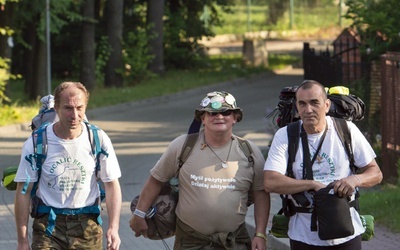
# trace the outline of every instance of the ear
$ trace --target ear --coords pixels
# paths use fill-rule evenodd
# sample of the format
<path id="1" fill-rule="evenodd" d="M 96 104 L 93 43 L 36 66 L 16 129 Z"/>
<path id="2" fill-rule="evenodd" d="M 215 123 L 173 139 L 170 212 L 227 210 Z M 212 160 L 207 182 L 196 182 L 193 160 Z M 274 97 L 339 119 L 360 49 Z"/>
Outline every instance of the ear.
<path id="1" fill-rule="evenodd" d="M 326 115 L 328 112 L 329 112 L 331 104 L 331 100 L 327 98 L 325 102 L 325 107 L 326 105 L 325 110 Z"/>

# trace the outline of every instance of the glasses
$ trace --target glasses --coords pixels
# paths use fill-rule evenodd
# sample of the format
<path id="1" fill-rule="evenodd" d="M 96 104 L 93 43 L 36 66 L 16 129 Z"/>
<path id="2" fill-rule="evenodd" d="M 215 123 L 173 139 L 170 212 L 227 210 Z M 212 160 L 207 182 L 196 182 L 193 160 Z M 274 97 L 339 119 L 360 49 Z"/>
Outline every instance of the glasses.
<path id="1" fill-rule="evenodd" d="M 223 112 L 206 112 L 211 116 L 218 116 L 216 115 L 221 114 L 223 116 L 227 116 L 231 115 L 233 111 L 231 110 L 227 110 Z"/>

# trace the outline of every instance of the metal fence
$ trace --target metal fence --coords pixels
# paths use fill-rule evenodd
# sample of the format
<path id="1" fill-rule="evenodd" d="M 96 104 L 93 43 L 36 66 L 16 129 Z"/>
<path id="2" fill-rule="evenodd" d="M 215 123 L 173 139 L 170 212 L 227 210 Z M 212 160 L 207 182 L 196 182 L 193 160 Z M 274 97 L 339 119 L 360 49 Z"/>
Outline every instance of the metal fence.
<path id="1" fill-rule="evenodd" d="M 345 41 L 340 41 L 335 46 L 333 53 L 330 52 L 328 48 L 324 51 L 317 54 L 313 48 L 310 48 L 309 43 L 304 43 L 303 52 L 303 60 L 304 78 L 316 80 L 328 87 L 339 85 L 349 86 L 353 80 L 354 81 L 364 79 L 368 80 L 370 76 L 369 74 L 370 62 L 362 59 L 361 53 L 359 51 L 358 46 L 349 46 L 349 43 Z"/>
<path id="2" fill-rule="evenodd" d="M 380 132 L 382 136 L 382 144 L 381 157 L 382 161 L 381 166 L 385 181 L 394 184 L 398 182 L 400 167 L 397 163 L 400 163 L 400 71 L 400 52 L 389 52 L 381 56 L 381 72 L 379 81 L 380 87 L 380 103 L 377 103 L 381 110 L 381 121 Z M 361 80 L 370 80 L 371 74 L 370 69 L 372 65 L 361 57 L 357 59 L 353 58 L 357 54 L 353 51 L 355 47 L 346 49 L 330 57 L 329 51 L 322 52 L 318 56 L 314 50 L 305 42 L 303 52 L 303 56 L 304 78 L 316 80 L 327 86 L 340 85 L 350 85 L 352 81 Z M 352 58 L 355 60 L 346 60 L 344 57 Z M 348 53 L 355 53 L 352 55 L 345 55 Z"/>
<path id="3" fill-rule="evenodd" d="M 303 52 L 303 59 L 304 79 L 310 79 L 315 80 L 323 84 L 328 87 L 337 85 L 341 85 L 342 79 L 342 63 L 340 57 L 331 57 L 328 49 L 324 52 L 320 52 L 320 55 L 316 54 L 315 49 L 311 48 L 310 47 L 309 43 L 304 43 Z"/>
<path id="4" fill-rule="evenodd" d="M 397 183 L 398 175 L 397 168 L 397 163 L 400 158 L 400 127 L 399 129 L 400 121 L 400 52 L 389 52 L 381 56 L 381 120 L 382 142 L 382 150 L 381 154 L 382 162 L 382 170 L 385 180 L 391 183 Z"/>

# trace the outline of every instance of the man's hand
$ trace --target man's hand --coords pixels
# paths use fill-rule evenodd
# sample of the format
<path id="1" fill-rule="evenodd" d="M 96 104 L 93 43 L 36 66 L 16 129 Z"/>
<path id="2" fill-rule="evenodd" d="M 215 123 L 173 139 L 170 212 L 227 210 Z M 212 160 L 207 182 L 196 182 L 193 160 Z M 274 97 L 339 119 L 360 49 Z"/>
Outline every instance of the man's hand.
<path id="1" fill-rule="evenodd" d="M 119 249 L 121 242 L 118 232 L 118 231 L 110 229 L 109 229 L 106 236 L 107 238 L 107 250 L 119 250 Z"/>
<path id="2" fill-rule="evenodd" d="M 264 239 L 260 237 L 254 237 L 252 241 L 252 250 L 266 250 L 266 241 L 267 243 L 266 239 Z"/>
<path id="3" fill-rule="evenodd" d="M 135 232 L 135 236 L 138 237 L 142 235 L 146 238 L 147 238 L 147 233 L 148 227 L 147 223 L 144 218 L 141 218 L 138 216 L 133 215 L 129 223 L 130 224 L 130 228 Z"/>
<path id="4" fill-rule="evenodd" d="M 342 179 L 334 182 L 334 192 L 338 194 L 339 197 L 347 197 L 352 195 L 355 191 L 357 184 L 358 186 L 359 181 L 353 176 L 349 176 L 347 177 Z"/>

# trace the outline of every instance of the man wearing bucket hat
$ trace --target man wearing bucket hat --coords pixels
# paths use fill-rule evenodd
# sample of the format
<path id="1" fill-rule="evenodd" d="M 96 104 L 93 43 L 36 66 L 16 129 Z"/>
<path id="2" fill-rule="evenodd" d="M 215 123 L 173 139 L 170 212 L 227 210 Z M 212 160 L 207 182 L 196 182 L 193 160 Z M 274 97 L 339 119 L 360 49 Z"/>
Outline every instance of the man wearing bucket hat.
<path id="1" fill-rule="evenodd" d="M 247 158 L 239 143 L 244 140 L 237 137 L 232 132 L 234 124 L 242 120 L 243 112 L 236 104 L 236 100 L 230 93 L 216 91 L 207 94 L 195 111 L 195 117 L 189 133 L 198 133 L 198 138 L 183 166 L 179 170 L 179 156 L 188 135 L 182 135 L 173 140 L 161 158 L 151 170 L 151 174 L 142 191 L 135 211 L 130 222 L 131 227 L 137 237 L 141 235 L 147 237 L 147 224 L 144 216 L 149 209 L 160 192 L 163 183 L 168 182 L 179 171 L 179 200 L 176 210 L 177 219 L 176 225 L 174 249 L 266 249 L 266 228 L 268 220 L 270 205 L 270 195 L 263 190 L 263 170 L 264 158 L 259 148 L 253 142 L 246 140 L 252 151 L 251 157 Z M 253 239 L 250 238 L 245 225 L 245 219 L 248 208 L 249 195 L 254 197 L 255 233 Z M 198 132 L 201 124 L 203 128 Z"/>

